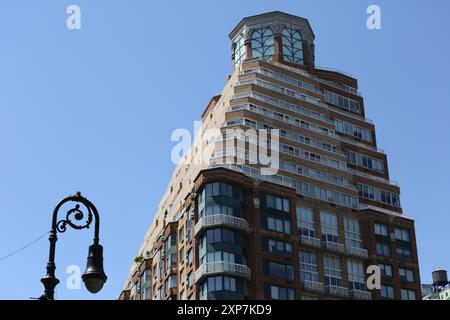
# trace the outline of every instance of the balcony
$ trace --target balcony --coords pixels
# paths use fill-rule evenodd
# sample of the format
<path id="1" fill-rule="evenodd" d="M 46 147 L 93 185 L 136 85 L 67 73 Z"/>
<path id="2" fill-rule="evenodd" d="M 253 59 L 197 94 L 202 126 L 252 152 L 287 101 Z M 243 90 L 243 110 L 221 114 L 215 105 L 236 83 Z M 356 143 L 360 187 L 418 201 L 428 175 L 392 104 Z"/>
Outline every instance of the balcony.
<path id="1" fill-rule="evenodd" d="M 299 239 L 301 244 L 305 246 L 317 248 L 321 248 L 321 240 L 317 238 L 301 235 Z"/>
<path id="2" fill-rule="evenodd" d="M 319 293 L 324 293 L 324 285 L 323 283 L 312 281 L 306 280 L 301 282 L 302 285 L 302 289 L 305 291 Z"/>
<path id="3" fill-rule="evenodd" d="M 351 256 L 364 259 L 368 259 L 368 252 L 366 249 L 354 247 L 348 247 L 347 245 L 346 250 L 346 254 L 349 256 Z"/>
<path id="4" fill-rule="evenodd" d="M 249 226 L 246 220 L 242 218 L 235 217 L 223 214 L 219 214 L 215 215 L 205 216 L 200 219 L 195 226 L 194 234 L 196 235 L 202 230 L 216 227 L 220 227 L 222 226 L 227 227 L 231 229 L 242 231 L 248 233 L 249 231 Z"/>
<path id="5" fill-rule="evenodd" d="M 331 285 L 327 285 L 325 288 L 326 293 L 329 295 L 337 297 L 345 298 L 349 296 L 349 293 L 347 288 L 339 286 Z"/>
<path id="6" fill-rule="evenodd" d="M 358 300 L 372 300 L 372 296 L 370 292 L 361 290 L 352 289 L 348 291 L 351 298 Z"/>
<path id="7" fill-rule="evenodd" d="M 250 268 L 245 265 L 227 262 L 221 261 L 220 262 L 204 263 L 196 270 L 195 275 L 195 282 L 199 281 L 203 278 L 207 276 L 211 276 L 219 274 L 224 274 L 243 278 L 249 280 L 251 276 L 251 272 Z"/>
<path id="8" fill-rule="evenodd" d="M 322 241 L 322 247 L 323 249 L 331 251 L 342 254 L 345 254 L 345 246 L 342 244 L 334 242 L 328 241 Z"/>

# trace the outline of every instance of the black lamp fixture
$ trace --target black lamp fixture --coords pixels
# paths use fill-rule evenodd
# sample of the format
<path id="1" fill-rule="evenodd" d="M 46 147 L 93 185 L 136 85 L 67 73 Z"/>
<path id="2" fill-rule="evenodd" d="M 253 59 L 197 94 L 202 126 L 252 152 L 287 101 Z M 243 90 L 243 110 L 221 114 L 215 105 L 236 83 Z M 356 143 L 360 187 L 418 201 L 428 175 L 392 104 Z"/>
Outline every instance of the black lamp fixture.
<path id="1" fill-rule="evenodd" d="M 94 293 L 99 292 L 102 288 L 107 279 L 103 269 L 103 247 L 98 244 L 94 244 L 89 247 L 89 251 L 87 261 L 86 272 L 82 275 L 82 279 L 85 285 L 89 292 Z"/>
<path id="2" fill-rule="evenodd" d="M 103 248 L 99 243 L 99 225 L 100 221 L 97 209 L 88 199 L 82 196 L 79 191 L 75 195 L 67 197 L 59 201 L 53 212 L 52 224 L 49 239 L 50 243 L 49 260 L 46 267 L 47 273 L 41 280 L 45 289 L 44 294 L 38 299 L 43 300 L 54 300 L 54 290 L 59 281 L 55 276 L 55 250 L 57 238 L 57 233 L 64 233 L 69 226 L 77 230 L 88 229 L 95 217 L 95 226 L 93 243 L 89 248 L 86 270 L 82 276 L 82 279 L 89 292 L 96 293 L 100 291 L 107 279 L 106 275 L 103 268 Z M 65 219 L 57 221 L 57 216 L 60 209 L 66 202 L 76 202 L 75 207 L 67 211 Z M 87 216 L 80 208 L 81 203 L 87 210 Z"/>

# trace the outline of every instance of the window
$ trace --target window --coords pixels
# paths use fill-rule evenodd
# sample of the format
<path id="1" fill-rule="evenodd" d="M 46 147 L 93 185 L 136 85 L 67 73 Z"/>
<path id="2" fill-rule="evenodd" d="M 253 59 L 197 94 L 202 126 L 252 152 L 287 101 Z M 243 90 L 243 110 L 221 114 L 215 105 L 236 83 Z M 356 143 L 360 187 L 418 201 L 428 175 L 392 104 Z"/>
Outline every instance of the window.
<path id="1" fill-rule="evenodd" d="M 225 291 L 237 292 L 236 285 L 236 279 L 231 277 L 223 277 L 223 287 Z"/>
<path id="2" fill-rule="evenodd" d="M 339 238 L 338 227 L 337 218 L 336 214 L 331 213 L 327 212 L 321 212 L 320 215 L 321 221 L 322 241 L 329 241 L 338 243 L 339 242 Z"/>
<path id="3" fill-rule="evenodd" d="M 189 288 L 192 288 L 193 284 L 193 279 L 192 272 L 190 272 L 187 277 L 187 283 Z"/>
<path id="4" fill-rule="evenodd" d="M 303 49 L 302 39 L 301 35 L 298 31 L 287 28 L 284 28 L 282 32 L 282 39 L 283 57 L 285 61 L 292 62 L 296 64 L 304 64 Z"/>
<path id="5" fill-rule="evenodd" d="M 298 194 L 311 197 L 325 201 L 338 204 L 344 206 L 354 208 L 358 208 L 358 201 L 356 197 L 351 196 L 338 192 L 320 187 L 316 185 L 305 183 L 299 180 L 295 181 L 297 195 Z"/>
<path id="6" fill-rule="evenodd" d="M 342 285 L 342 271 L 341 267 L 340 258 L 339 257 L 324 255 L 323 257 L 325 276 L 325 285 L 343 286 Z"/>
<path id="7" fill-rule="evenodd" d="M 199 253 L 199 257 L 202 257 L 205 253 L 206 255 L 206 251 L 207 245 L 206 247 L 207 240 L 207 236 L 203 235 L 199 240 L 199 245 L 198 249 Z"/>
<path id="8" fill-rule="evenodd" d="M 344 218 L 345 238 L 346 244 L 348 247 L 361 248 L 362 248 L 362 243 L 360 229 L 359 223 L 357 220 L 348 218 Z"/>
<path id="9" fill-rule="evenodd" d="M 192 263 L 193 259 L 193 253 L 191 248 L 187 253 L 187 262 L 189 266 Z"/>
<path id="10" fill-rule="evenodd" d="M 263 227 L 268 228 L 266 229 L 282 233 L 291 234 L 291 225 L 290 220 L 272 217 L 267 215 L 262 217 L 263 222 L 262 220 Z"/>
<path id="11" fill-rule="evenodd" d="M 328 143 L 321 140 L 319 140 L 309 137 L 296 133 L 289 131 L 284 130 L 280 130 L 280 136 L 284 137 L 289 140 L 295 141 L 303 144 L 312 146 L 328 151 L 336 153 L 338 148 L 334 145 Z M 297 123 L 297 118 L 296 121 Z"/>
<path id="12" fill-rule="evenodd" d="M 207 196 L 211 196 L 209 195 L 215 196 L 220 195 L 220 184 L 221 183 L 218 182 L 214 183 L 207 185 Z"/>
<path id="13" fill-rule="evenodd" d="M 263 238 L 263 247 L 266 252 L 268 252 L 288 257 L 292 257 L 292 245 L 291 243 L 277 240 L 268 238 Z"/>
<path id="14" fill-rule="evenodd" d="M 240 208 L 236 208 L 229 206 L 217 204 L 207 204 L 205 208 L 205 210 L 201 210 L 200 213 L 199 218 L 203 217 L 204 215 L 208 216 L 222 214 L 232 216 L 237 216 L 237 217 L 241 216 Z"/>
<path id="15" fill-rule="evenodd" d="M 146 269 L 141 276 L 140 282 L 141 296 L 141 300 L 150 300 L 151 298 L 151 271 L 150 269 Z"/>
<path id="16" fill-rule="evenodd" d="M 162 286 L 158 288 L 157 293 L 157 300 L 162 300 L 164 295 L 162 294 L 164 293 L 163 290 L 163 286 Z"/>
<path id="17" fill-rule="evenodd" d="M 139 287 L 138 282 L 134 283 L 131 289 L 132 295 L 132 300 L 139 300 L 139 289 L 138 291 Z"/>
<path id="18" fill-rule="evenodd" d="M 389 236 L 388 229 L 387 225 L 376 223 L 374 224 L 375 234 L 377 235 L 387 237 Z"/>
<path id="19" fill-rule="evenodd" d="M 155 256 L 156 256 L 156 263 L 157 261 L 155 268 L 156 266 L 156 272 L 153 273 L 156 275 L 157 280 L 161 279 L 162 275 L 162 271 L 163 267 L 162 258 L 161 250 L 158 250 Z"/>
<path id="20" fill-rule="evenodd" d="M 397 255 L 397 259 L 402 262 L 412 262 L 412 258 L 411 251 L 409 248 L 401 247 L 397 247 L 397 251 L 396 249 Z"/>
<path id="21" fill-rule="evenodd" d="M 292 288 L 288 288 L 269 284 L 265 284 L 265 299 L 282 300 L 295 300 L 295 290 Z"/>
<path id="22" fill-rule="evenodd" d="M 401 281 L 414 282 L 414 274 L 413 270 L 401 268 L 399 268 L 399 273 L 400 279 Z"/>
<path id="23" fill-rule="evenodd" d="M 184 247 L 182 247 L 181 249 L 180 247 L 179 254 L 180 264 L 181 266 L 184 262 Z"/>
<path id="24" fill-rule="evenodd" d="M 358 189 L 359 195 L 367 199 L 371 200 L 375 200 L 375 189 L 371 187 L 369 187 L 365 185 L 359 185 L 358 183 Z"/>
<path id="25" fill-rule="evenodd" d="M 223 196 L 229 197 L 233 197 L 233 191 L 234 189 L 232 185 L 226 183 L 218 182 L 213 182 L 215 183 L 210 183 L 206 184 L 199 196 L 199 199 L 198 199 L 200 203 L 204 202 L 205 199 L 209 197 L 222 195 Z"/>
<path id="26" fill-rule="evenodd" d="M 395 299 L 394 287 L 387 285 L 381 285 L 380 294 L 381 297 L 387 299 Z"/>
<path id="27" fill-rule="evenodd" d="M 184 274 L 184 270 L 181 270 L 180 273 L 180 284 L 183 285 L 185 280 Z"/>
<path id="28" fill-rule="evenodd" d="M 253 31 L 251 38 L 252 54 L 252 58 L 258 58 L 269 59 L 273 57 L 274 51 L 274 42 L 273 33 L 270 28 L 264 28 Z"/>
<path id="29" fill-rule="evenodd" d="M 262 197 L 262 205 L 266 206 L 269 208 L 288 213 L 290 212 L 290 203 L 289 199 L 279 197 L 268 194 L 263 194 Z"/>
<path id="30" fill-rule="evenodd" d="M 236 67 L 240 65 L 245 58 L 245 48 L 244 37 L 240 36 L 238 40 L 235 44 L 234 54 L 235 64 Z"/>
<path id="31" fill-rule="evenodd" d="M 209 277 L 206 281 L 202 283 L 201 291 L 206 290 L 208 291 L 206 292 L 225 291 L 237 292 L 236 285 L 236 279 L 232 277 L 224 276 L 216 276 L 212 277 Z"/>
<path id="32" fill-rule="evenodd" d="M 404 300 L 416 300 L 416 295 L 415 291 L 406 289 L 401 289 L 401 299 Z"/>
<path id="33" fill-rule="evenodd" d="M 183 242 L 184 240 L 184 226 L 182 226 L 179 230 L 179 236 L 180 242 Z"/>
<path id="34" fill-rule="evenodd" d="M 206 242 L 209 244 L 223 242 L 231 244 L 240 244 L 242 239 L 242 235 L 240 232 L 236 232 L 232 230 L 225 229 L 219 228 L 215 228 L 217 229 L 211 229 L 207 230 L 206 235 Z M 201 242 L 205 241 L 202 237 Z"/>
<path id="35" fill-rule="evenodd" d="M 410 235 L 409 230 L 400 228 L 395 228 L 395 234 L 396 240 L 404 241 L 406 242 L 410 242 Z"/>
<path id="36" fill-rule="evenodd" d="M 317 258 L 316 253 L 310 251 L 302 250 L 301 249 L 299 259 L 300 257 L 300 277 L 301 281 L 307 281 L 318 282 L 319 280 L 318 271 Z"/>
<path id="37" fill-rule="evenodd" d="M 349 285 L 350 289 L 360 290 L 364 291 L 366 290 L 365 281 L 365 276 L 363 263 L 359 261 L 351 260 L 347 260 L 347 266 Z"/>
<path id="38" fill-rule="evenodd" d="M 186 224 L 187 224 L 187 230 L 186 234 L 187 238 L 187 242 L 191 241 L 192 237 L 192 220 L 189 219 Z"/>
<path id="39" fill-rule="evenodd" d="M 358 163 L 356 155 L 356 153 L 346 150 L 346 154 L 347 162 L 351 164 L 356 164 Z"/>
<path id="40" fill-rule="evenodd" d="M 272 104 L 280 108 L 291 111 L 308 116 L 309 117 L 321 120 L 327 119 L 327 117 L 324 113 L 320 113 L 316 111 L 311 110 L 311 109 L 296 105 L 282 100 L 276 99 L 270 96 L 255 92 L 250 95 L 254 98 L 261 101 Z M 313 103 L 318 101 L 313 98 L 308 99 L 309 96 L 305 96 L 305 98 Z"/>
<path id="41" fill-rule="evenodd" d="M 165 282 L 165 288 L 167 294 L 171 288 L 177 288 L 177 277 L 174 273 L 173 275 L 170 275 Z"/>
<path id="42" fill-rule="evenodd" d="M 392 266 L 387 264 L 379 264 L 381 275 L 381 276 L 386 277 L 391 277 L 393 276 L 392 271 Z"/>
<path id="43" fill-rule="evenodd" d="M 242 200 L 242 193 L 239 187 L 227 183 L 219 182 L 215 182 L 206 184 L 198 196 L 198 220 L 207 214 L 207 216 L 221 214 L 240 217 L 242 215 L 240 202 L 235 200 Z M 226 198 L 232 198 L 234 201 L 230 201 Z"/>
<path id="44" fill-rule="evenodd" d="M 255 121 L 247 119 L 244 119 L 244 124 L 247 126 L 255 128 L 257 127 L 257 125 Z"/>
<path id="45" fill-rule="evenodd" d="M 207 281 L 203 282 L 202 282 L 199 287 L 199 300 L 208 300 L 208 290 Z"/>
<path id="46" fill-rule="evenodd" d="M 208 263 L 219 262 L 223 261 L 224 262 L 235 263 L 235 255 L 232 253 L 227 252 L 223 251 L 212 251 L 214 252 L 209 252 L 205 255 L 202 256 L 200 265 L 206 262 Z"/>
<path id="47" fill-rule="evenodd" d="M 214 276 L 209 278 L 200 284 L 200 300 L 204 300 L 208 299 L 207 292 L 227 291 L 232 292 L 237 292 L 237 287 L 236 282 L 237 282 L 235 278 L 226 276 Z"/>
<path id="48" fill-rule="evenodd" d="M 302 236 L 315 237 L 315 226 L 313 209 L 311 208 L 301 207 L 297 207 L 296 216 L 297 214 L 297 220 L 298 236 Z"/>
<path id="49" fill-rule="evenodd" d="M 379 199 L 378 196 L 376 200 L 386 204 L 388 204 L 396 207 L 400 207 L 400 200 L 398 195 L 385 191 L 376 189 L 377 194 L 377 196 L 379 191 Z"/>
<path id="50" fill-rule="evenodd" d="M 233 186 L 229 184 L 225 183 L 221 183 L 220 188 L 221 186 L 221 195 L 228 197 L 233 197 Z"/>
<path id="51" fill-rule="evenodd" d="M 337 106 L 344 109 L 359 113 L 361 112 L 360 103 L 354 100 L 349 99 L 331 92 L 325 91 L 324 90 L 325 97 L 325 101 L 330 104 Z"/>
<path id="52" fill-rule="evenodd" d="M 346 187 L 349 183 L 348 179 L 333 175 L 325 172 L 295 164 L 293 163 L 280 160 L 279 165 L 280 163 L 280 169 L 293 173 L 305 176 L 317 180 L 323 181 L 328 183 Z"/>
<path id="53" fill-rule="evenodd" d="M 171 267 L 175 267 L 177 264 L 177 250 L 176 233 L 174 233 L 169 235 L 165 241 L 165 259 L 166 273 Z"/>
<path id="54" fill-rule="evenodd" d="M 275 277 L 292 281 L 294 280 L 294 270 L 292 265 L 279 263 L 271 261 L 265 260 L 263 264 L 264 273 L 271 276 Z"/>
<path id="55" fill-rule="evenodd" d="M 377 255 L 386 257 L 390 257 L 391 256 L 390 245 L 389 243 L 379 242 L 377 242 L 376 245 L 376 251 Z"/>
<path id="56" fill-rule="evenodd" d="M 381 160 L 369 157 L 352 151 L 346 150 L 345 152 L 347 160 L 348 163 L 362 167 L 363 167 L 370 170 L 380 172 L 384 172 L 384 162 Z"/>
<path id="57" fill-rule="evenodd" d="M 342 133 L 370 142 L 372 142 L 372 131 L 368 129 L 356 126 L 356 125 L 342 121 L 343 120 L 334 120 L 335 124 L 335 130 Z"/>
<path id="58" fill-rule="evenodd" d="M 398 194 L 396 194 L 368 186 L 367 185 L 357 184 L 358 191 L 359 195 L 360 196 L 367 199 L 372 200 L 393 206 L 399 208 L 401 207 L 400 203 L 400 199 Z"/>

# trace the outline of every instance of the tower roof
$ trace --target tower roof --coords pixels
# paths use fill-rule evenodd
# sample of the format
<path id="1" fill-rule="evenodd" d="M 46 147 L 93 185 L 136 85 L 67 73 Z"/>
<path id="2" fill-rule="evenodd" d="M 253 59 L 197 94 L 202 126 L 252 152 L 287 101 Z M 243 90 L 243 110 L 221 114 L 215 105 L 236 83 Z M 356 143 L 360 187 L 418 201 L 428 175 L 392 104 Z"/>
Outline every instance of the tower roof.
<path id="1" fill-rule="evenodd" d="M 310 37 L 310 41 L 313 42 L 315 36 L 313 31 L 307 19 L 297 16 L 289 14 L 279 11 L 274 11 L 270 12 L 264 13 L 243 18 L 231 32 L 228 37 L 232 40 L 239 34 L 244 26 L 260 25 L 261 24 L 273 23 L 277 21 L 280 23 L 288 25 L 306 29 L 306 30 Z"/>

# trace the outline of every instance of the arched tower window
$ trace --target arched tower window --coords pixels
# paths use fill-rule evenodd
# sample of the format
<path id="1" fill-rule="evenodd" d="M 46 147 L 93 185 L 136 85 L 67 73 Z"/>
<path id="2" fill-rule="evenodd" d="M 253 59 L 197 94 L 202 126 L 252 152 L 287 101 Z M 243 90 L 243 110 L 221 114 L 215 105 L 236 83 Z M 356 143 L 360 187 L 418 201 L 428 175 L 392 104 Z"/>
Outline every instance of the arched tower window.
<path id="1" fill-rule="evenodd" d="M 235 64 L 236 67 L 240 65 L 245 58 L 245 48 L 244 39 L 241 35 L 238 40 L 235 44 L 234 54 Z"/>
<path id="2" fill-rule="evenodd" d="M 292 62 L 298 64 L 304 64 L 303 50 L 302 39 L 300 32 L 298 31 L 287 28 L 284 28 L 282 32 L 282 39 L 283 57 L 285 61 Z"/>
<path id="3" fill-rule="evenodd" d="M 253 32 L 251 37 L 252 55 L 253 58 L 258 58 L 271 59 L 274 54 L 274 42 L 273 33 L 270 28 L 261 28 L 263 29 L 258 29 Z"/>

